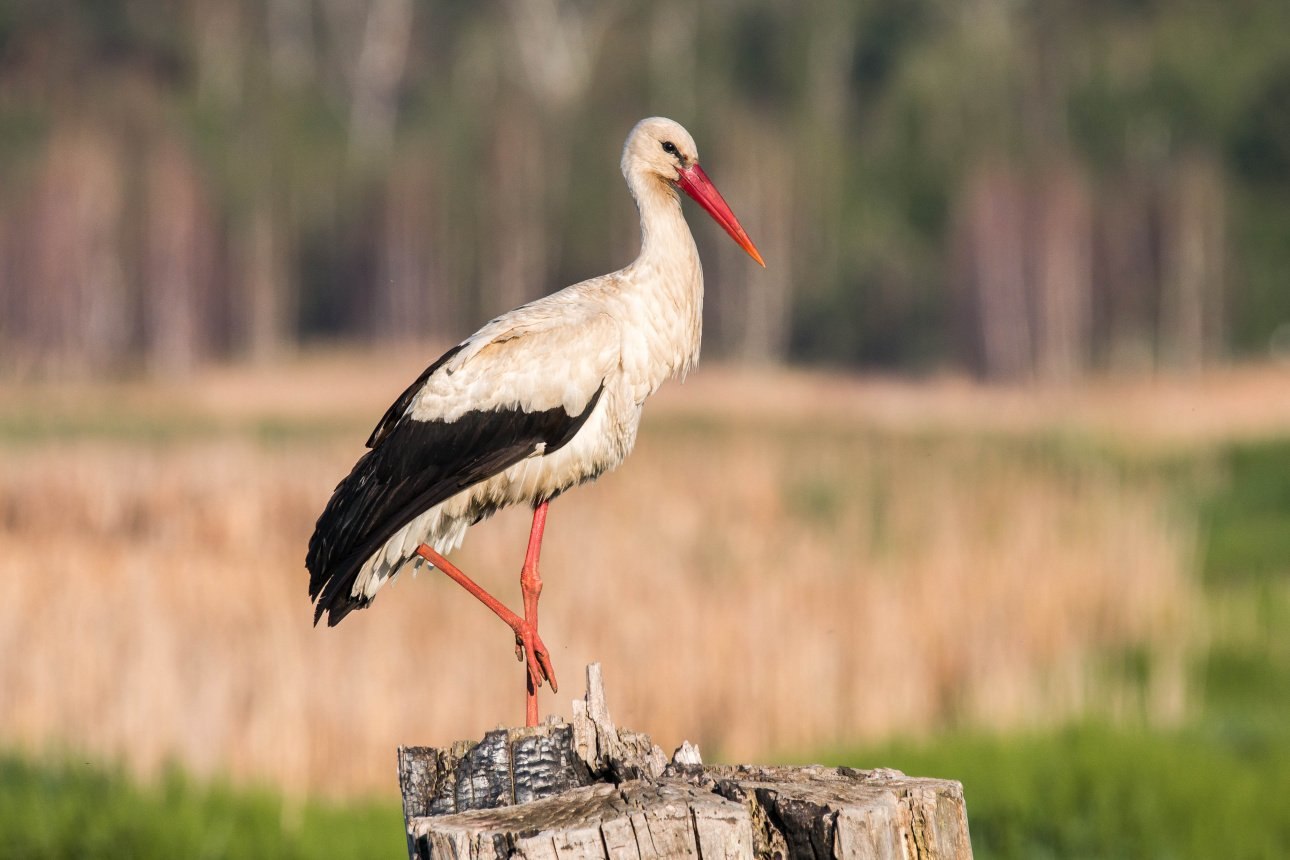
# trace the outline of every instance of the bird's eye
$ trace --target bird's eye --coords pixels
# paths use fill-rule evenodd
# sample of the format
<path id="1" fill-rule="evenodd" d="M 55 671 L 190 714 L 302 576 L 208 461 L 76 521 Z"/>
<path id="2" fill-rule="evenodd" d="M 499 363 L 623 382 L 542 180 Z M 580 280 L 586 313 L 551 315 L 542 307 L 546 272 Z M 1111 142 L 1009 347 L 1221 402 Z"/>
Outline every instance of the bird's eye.
<path id="1" fill-rule="evenodd" d="M 662 149 L 667 153 L 674 156 L 678 156 L 679 155 L 677 147 L 670 141 L 666 141 L 662 143 Z"/>

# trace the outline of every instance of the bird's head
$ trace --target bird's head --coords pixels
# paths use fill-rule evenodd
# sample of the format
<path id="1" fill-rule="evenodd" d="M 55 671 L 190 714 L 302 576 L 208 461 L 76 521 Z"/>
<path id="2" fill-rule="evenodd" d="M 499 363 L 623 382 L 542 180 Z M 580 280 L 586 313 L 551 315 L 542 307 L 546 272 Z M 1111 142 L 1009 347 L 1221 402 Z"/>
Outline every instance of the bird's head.
<path id="1" fill-rule="evenodd" d="M 698 163 L 698 153 L 694 140 L 687 130 L 675 121 L 661 117 L 652 117 L 640 121 L 629 134 L 623 153 L 622 168 L 625 176 L 634 171 L 651 174 L 661 180 L 673 184 L 678 184 L 685 169 Z"/>
<path id="2" fill-rule="evenodd" d="M 621 165 L 623 173 L 631 185 L 634 176 L 650 178 L 681 189 L 704 208 L 755 261 L 764 267 L 765 263 L 760 254 L 717 189 L 699 165 L 697 146 L 688 131 L 677 122 L 663 117 L 652 117 L 640 121 L 629 134 L 624 148 Z"/>

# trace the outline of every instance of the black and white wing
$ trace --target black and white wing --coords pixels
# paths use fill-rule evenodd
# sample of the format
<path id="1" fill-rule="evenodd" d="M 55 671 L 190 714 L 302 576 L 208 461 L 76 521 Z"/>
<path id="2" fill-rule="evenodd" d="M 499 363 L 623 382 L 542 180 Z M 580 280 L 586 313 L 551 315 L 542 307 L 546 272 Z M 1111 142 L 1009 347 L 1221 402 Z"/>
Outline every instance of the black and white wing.
<path id="1" fill-rule="evenodd" d="M 585 424 L 598 403 L 607 373 L 618 360 L 618 329 L 605 314 L 583 314 L 571 320 L 565 307 L 558 315 L 532 306 L 497 320 L 438 359 L 396 401 L 378 423 L 368 441 L 369 450 L 338 486 L 318 521 L 307 553 L 311 598 L 316 601 L 315 624 L 325 612 L 330 626 L 371 601 L 371 592 L 355 593 L 355 583 L 362 568 L 392 537 L 421 514 L 530 457 L 548 455 L 566 445 Z"/>

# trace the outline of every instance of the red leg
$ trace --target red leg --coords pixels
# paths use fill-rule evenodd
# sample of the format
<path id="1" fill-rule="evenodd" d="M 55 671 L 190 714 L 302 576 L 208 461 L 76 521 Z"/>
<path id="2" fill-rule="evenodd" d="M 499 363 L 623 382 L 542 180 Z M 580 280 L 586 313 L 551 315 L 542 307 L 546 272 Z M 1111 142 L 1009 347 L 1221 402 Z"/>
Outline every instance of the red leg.
<path id="1" fill-rule="evenodd" d="M 536 691 L 544 679 L 550 681 L 553 692 L 559 692 L 548 650 L 538 634 L 538 601 L 542 586 L 538 563 L 548 503 L 543 501 L 535 510 L 527 552 L 521 574 L 521 589 L 523 594 L 525 617 L 521 618 L 467 576 L 458 568 L 426 544 L 420 545 L 415 552 L 430 562 L 479 600 L 512 629 L 516 636 L 517 654 L 527 664 L 526 725 L 537 725 L 538 715 Z"/>
<path id="2" fill-rule="evenodd" d="M 538 635 L 538 603 L 542 589 L 542 582 L 539 570 L 539 558 L 549 502 L 545 500 L 535 508 L 525 560 L 521 572 L 521 589 L 523 597 L 526 626 L 531 633 L 532 641 L 523 642 L 526 652 L 536 656 L 543 675 L 551 684 L 552 692 L 558 692 L 558 686 L 548 652 Z M 526 704 L 527 725 L 537 725 L 538 716 L 536 686 L 540 686 L 541 678 L 534 685 L 534 676 L 530 671 Z"/>

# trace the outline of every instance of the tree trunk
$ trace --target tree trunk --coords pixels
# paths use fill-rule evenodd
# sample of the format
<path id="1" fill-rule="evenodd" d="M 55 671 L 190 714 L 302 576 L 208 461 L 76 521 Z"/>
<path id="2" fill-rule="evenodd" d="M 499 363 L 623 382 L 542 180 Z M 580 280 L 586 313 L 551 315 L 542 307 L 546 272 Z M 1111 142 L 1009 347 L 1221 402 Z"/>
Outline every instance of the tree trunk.
<path id="1" fill-rule="evenodd" d="M 1037 195 L 1039 210 L 1033 220 L 1038 231 L 1035 283 L 1038 301 L 1036 325 L 1037 376 L 1050 383 L 1070 383 L 1087 373 L 1091 357 L 1092 275 L 1092 222 L 1091 207 L 1083 177 L 1068 160 L 1059 160 L 1048 171 Z"/>
<path id="2" fill-rule="evenodd" d="M 961 279 L 965 284 L 976 323 L 977 361 L 982 374 L 986 379 L 1008 381 L 1029 380 L 1033 373 L 1033 344 L 1031 318 L 1027 293 L 1025 259 L 1025 195 L 1018 178 L 1006 167 L 996 165 L 977 169 L 968 182 L 961 226 L 963 254 Z"/>
<path id="3" fill-rule="evenodd" d="M 360 50 L 355 63 L 352 84 L 349 139 L 351 159 L 361 164 L 373 164 L 387 158 L 392 147 L 398 112 L 398 91 L 403 81 L 411 38 L 413 13 L 412 0 L 373 0 L 368 6 Z"/>
<path id="4" fill-rule="evenodd" d="M 1164 213 L 1164 278 L 1162 286 L 1159 342 L 1165 364 L 1186 371 L 1196 371 L 1220 354 L 1223 310 L 1223 271 L 1225 267 L 1224 204 L 1222 179 L 1219 168 L 1207 159 L 1193 158 L 1182 161 L 1166 196 Z"/>
<path id="5" fill-rule="evenodd" d="M 669 763 L 647 736 L 615 729 L 606 707 L 598 664 L 588 667 L 587 697 L 575 703 L 572 724 L 554 718 L 538 728 L 493 730 L 479 743 L 459 742 L 448 748 L 400 748 L 398 761 L 411 860 L 512 857 L 584 860 L 621 857 L 794 858 L 971 858 L 962 786 L 955 781 L 909 778 L 897 771 L 821 767 L 703 766 L 694 747 L 684 744 Z"/>
<path id="6" fill-rule="evenodd" d="M 147 230 L 143 264 L 143 293 L 144 348 L 149 372 L 162 377 L 180 377 L 192 371 L 205 356 L 208 331 L 204 325 L 208 278 L 215 258 L 214 231 L 200 180 L 186 152 L 172 140 L 163 140 L 149 161 L 147 179 Z"/>

